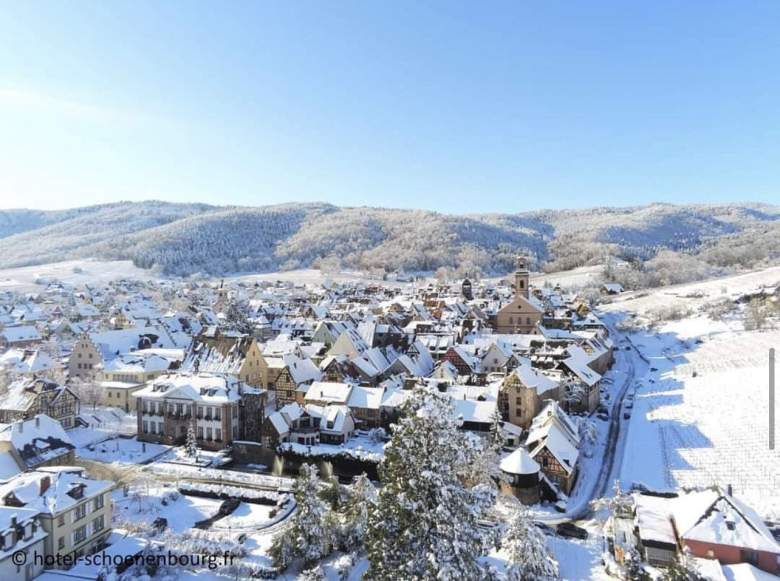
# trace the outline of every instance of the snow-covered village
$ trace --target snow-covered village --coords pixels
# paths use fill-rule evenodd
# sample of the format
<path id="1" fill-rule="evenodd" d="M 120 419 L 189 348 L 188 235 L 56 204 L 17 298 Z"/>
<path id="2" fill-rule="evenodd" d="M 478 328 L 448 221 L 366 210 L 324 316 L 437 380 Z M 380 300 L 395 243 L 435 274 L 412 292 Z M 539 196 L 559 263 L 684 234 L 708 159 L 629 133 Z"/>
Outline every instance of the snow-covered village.
<path id="1" fill-rule="evenodd" d="M 768 426 L 755 416 L 764 396 L 765 352 L 761 345 L 777 341 L 776 313 L 756 328 L 750 301 L 762 296 L 777 312 L 780 268 L 648 292 L 624 291 L 620 283 L 599 283 L 601 270 L 590 267 L 549 275 L 532 275 L 525 256 L 518 256 L 513 276 L 501 278 L 416 278 L 412 281 L 359 279 L 326 272 L 197 280 L 145 279 L 108 263 L 89 261 L 7 270 L 0 299 L 2 394 L 0 398 L 0 514 L 4 515 L 0 568 L 9 578 L 76 579 L 300 578 L 305 579 L 538 579 L 681 578 L 689 569 L 713 579 L 777 574 L 780 561 L 777 452 L 767 448 Z M 111 280 L 92 281 L 92 272 L 104 272 Z"/>
<path id="2" fill-rule="evenodd" d="M 589 2 L 295 0 L 0 1 L 0 581 L 768 581 L 780 579 L 780 459 L 776 351 L 780 344 L 780 41 L 780 2 Z"/>

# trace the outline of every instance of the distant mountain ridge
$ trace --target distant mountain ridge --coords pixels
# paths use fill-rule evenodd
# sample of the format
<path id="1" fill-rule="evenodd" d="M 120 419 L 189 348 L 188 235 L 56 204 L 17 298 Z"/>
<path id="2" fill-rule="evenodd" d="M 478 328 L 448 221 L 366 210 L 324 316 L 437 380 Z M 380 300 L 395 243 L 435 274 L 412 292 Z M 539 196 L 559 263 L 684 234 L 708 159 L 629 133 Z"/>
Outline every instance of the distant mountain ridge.
<path id="1" fill-rule="evenodd" d="M 458 267 L 495 273 L 510 271 L 518 252 L 523 252 L 548 269 L 563 269 L 603 260 L 605 254 L 628 258 L 650 259 L 661 249 L 711 256 L 728 263 L 731 251 L 739 247 L 742 261 L 753 240 L 772 246 L 772 240 L 780 240 L 780 207 L 761 204 L 691 205 L 656 204 L 627 208 L 596 208 L 581 210 L 545 210 L 520 213 L 453 215 L 421 210 L 339 207 L 324 203 L 293 203 L 259 207 L 230 207 L 150 201 L 114 203 L 59 211 L 19 210 L 0 211 L 0 268 L 47 263 L 76 258 L 129 259 L 139 266 L 177 275 L 264 271 L 312 266 L 324 258 L 350 268 L 419 271 L 432 271 L 442 267 Z M 751 260 L 772 259 L 775 251 L 769 248 L 764 252 L 750 251 Z"/>

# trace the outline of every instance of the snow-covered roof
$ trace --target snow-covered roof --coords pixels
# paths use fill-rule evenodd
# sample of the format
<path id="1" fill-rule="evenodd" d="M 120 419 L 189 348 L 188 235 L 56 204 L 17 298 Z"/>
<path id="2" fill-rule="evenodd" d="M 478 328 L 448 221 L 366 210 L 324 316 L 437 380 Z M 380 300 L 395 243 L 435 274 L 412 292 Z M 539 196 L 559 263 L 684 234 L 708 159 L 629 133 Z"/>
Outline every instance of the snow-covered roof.
<path id="1" fill-rule="evenodd" d="M 208 404 L 221 404 L 240 400 L 240 392 L 241 382 L 229 376 L 207 373 L 175 373 L 162 375 L 154 380 L 146 387 L 135 393 L 135 397 L 139 399 L 179 399 Z"/>
<path id="2" fill-rule="evenodd" d="M 287 354 L 283 359 L 286 367 L 289 371 L 294 383 L 298 385 L 309 382 L 319 380 L 322 374 L 319 368 L 308 358 L 300 358 L 291 354 Z"/>
<path id="3" fill-rule="evenodd" d="M 452 404 L 455 418 L 465 422 L 488 424 L 492 423 L 492 418 L 495 412 L 497 405 L 497 401 L 481 401 L 466 399 L 452 399 Z"/>
<path id="4" fill-rule="evenodd" d="M 350 394 L 347 404 L 351 408 L 374 409 L 378 410 L 381 406 L 383 397 L 385 392 L 384 388 L 377 388 L 358 386 L 354 386 Z"/>
<path id="5" fill-rule="evenodd" d="M 34 341 L 41 340 L 41 336 L 37 329 L 33 326 L 27 325 L 19 325 L 17 326 L 9 326 L 0 330 L 0 336 L 4 337 L 10 344 L 21 342 Z"/>
<path id="6" fill-rule="evenodd" d="M 0 357 L 0 366 L 16 373 L 26 374 L 31 373 L 38 373 L 50 370 L 56 367 L 56 363 L 49 354 L 44 351 L 38 350 L 10 349 Z"/>
<path id="7" fill-rule="evenodd" d="M 61 456 L 67 453 L 75 447 L 71 439 L 60 423 L 44 414 L 40 414 L 29 420 L 23 420 L 0 426 L 0 441 L 7 441 L 17 450 L 29 468 Z"/>
<path id="8" fill-rule="evenodd" d="M 106 492 L 113 488 L 114 483 L 106 480 L 95 480 L 83 477 L 84 469 L 80 467 L 63 467 L 59 466 L 48 469 L 41 469 L 23 473 L 0 486 L 0 499 L 6 499 L 10 494 L 27 508 L 34 509 L 45 514 L 57 514 L 72 507 L 84 498 L 91 498 L 98 494 Z M 82 496 L 74 494 L 75 489 L 83 489 Z"/>
<path id="9" fill-rule="evenodd" d="M 674 498 L 668 498 L 639 494 L 635 495 L 637 522 L 643 540 L 653 540 L 676 545 L 678 535 L 684 540 L 723 545 L 780 554 L 780 545 L 755 511 L 733 495 L 725 494 L 715 488 L 699 491 L 693 491 Z"/>
<path id="10" fill-rule="evenodd" d="M 530 455 L 524 448 L 520 447 L 501 460 L 500 464 L 500 468 L 503 472 L 511 474 L 522 475 L 538 473 L 540 470 L 540 466 Z"/>
<path id="11" fill-rule="evenodd" d="M 153 326 L 145 326 L 99 332 L 89 334 L 90 339 L 99 351 L 104 360 L 109 360 L 118 355 L 141 349 L 145 346 L 152 347 L 173 348 L 177 347 L 164 329 Z"/>
<path id="12" fill-rule="evenodd" d="M 337 404 L 346 404 L 350 397 L 350 393 L 352 389 L 352 385 L 346 383 L 314 381 L 309 387 L 306 393 L 305 401 L 318 401 Z"/>

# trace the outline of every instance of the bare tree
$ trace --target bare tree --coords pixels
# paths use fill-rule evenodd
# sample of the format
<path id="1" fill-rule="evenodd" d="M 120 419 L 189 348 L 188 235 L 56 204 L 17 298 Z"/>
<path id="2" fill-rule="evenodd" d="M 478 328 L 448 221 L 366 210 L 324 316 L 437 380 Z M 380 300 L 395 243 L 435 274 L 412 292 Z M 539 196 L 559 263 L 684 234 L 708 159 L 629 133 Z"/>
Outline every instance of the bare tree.
<path id="1" fill-rule="evenodd" d="M 103 396 L 103 389 L 98 382 L 92 379 L 82 379 L 74 376 L 69 385 L 71 389 L 78 397 L 80 402 L 83 404 L 91 405 L 93 410 L 102 402 Z"/>

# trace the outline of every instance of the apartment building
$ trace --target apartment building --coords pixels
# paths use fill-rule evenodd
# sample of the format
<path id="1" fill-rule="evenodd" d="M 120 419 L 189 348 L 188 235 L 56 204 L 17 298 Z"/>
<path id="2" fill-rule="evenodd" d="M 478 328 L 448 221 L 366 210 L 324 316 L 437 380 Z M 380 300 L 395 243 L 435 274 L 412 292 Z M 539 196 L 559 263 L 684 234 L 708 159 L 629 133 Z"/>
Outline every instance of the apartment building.
<path id="1" fill-rule="evenodd" d="M 235 440 L 259 441 L 264 412 L 266 391 L 251 387 L 231 376 L 208 373 L 178 373 L 164 375 L 156 379 L 146 387 L 134 393 L 136 404 L 138 428 L 138 437 L 140 441 L 177 445 L 185 442 L 189 428 L 194 427 L 198 444 L 204 449 L 219 450 L 228 446 Z"/>
<path id="2" fill-rule="evenodd" d="M 87 478 L 82 467 L 47 467 L 23 473 L 0 486 L 0 506 L 35 510 L 45 535 L 43 552 L 48 556 L 74 559 L 95 552 L 102 547 L 111 530 L 112 503 L 110 493 L 115 483 Z"/>

